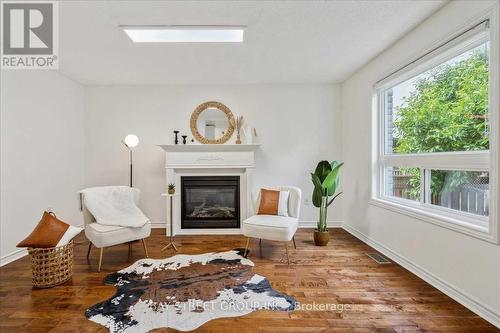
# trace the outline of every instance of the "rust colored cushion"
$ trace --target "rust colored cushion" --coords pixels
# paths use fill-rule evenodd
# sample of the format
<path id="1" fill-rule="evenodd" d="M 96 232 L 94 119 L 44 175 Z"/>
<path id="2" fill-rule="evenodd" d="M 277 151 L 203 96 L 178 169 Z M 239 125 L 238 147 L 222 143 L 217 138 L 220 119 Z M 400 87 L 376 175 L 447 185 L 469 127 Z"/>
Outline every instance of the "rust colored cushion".
<path id="1" fill-rule="evenodd" d="M 261 189 L 260 198 L 260 203 L 258 213 L 260 215 L 278 215 L 279 200 L 280 196 L 280 191 Z"/>
<path id="2" fill-rule="evenodd" d="M 57 246 L 59 242 L 63 237 L 70 225 L 60 220 L 54 215 L 44 211 L 42 218 L 38 224 L 29 236 L 18 244 L 17 247 L 47 248 L 53 247 Z"/>

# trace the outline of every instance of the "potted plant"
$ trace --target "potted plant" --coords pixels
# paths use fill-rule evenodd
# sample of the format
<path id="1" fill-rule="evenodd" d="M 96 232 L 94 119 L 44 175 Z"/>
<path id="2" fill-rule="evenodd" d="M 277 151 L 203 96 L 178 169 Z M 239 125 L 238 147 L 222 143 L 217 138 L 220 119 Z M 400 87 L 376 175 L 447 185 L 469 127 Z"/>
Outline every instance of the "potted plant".
<path id="1" fill-rule="evenodd" d="M 314 241 L 316 246 L 326 246 L 329 241 L 329 234 L 327 228 L 327 209 L 342 192 L 335 194 L 339 183 L 339 173 L 340 169 L 343 164 L 333 160 L 330 164 L 328 161 L 320 161 L 317 166 L 314 173 L 311 173 L 314 189 L 312 199 L 314 206 L 320 208 L 319 217 L 316 230 L 314 232 Z"/>
<path id="2" fill-rule="evenodd" d="M 168 194 L 172 195 L 175 194 L 175 185 L 174 183 L 170 183 L 169 185 L 168 183 Z"/>

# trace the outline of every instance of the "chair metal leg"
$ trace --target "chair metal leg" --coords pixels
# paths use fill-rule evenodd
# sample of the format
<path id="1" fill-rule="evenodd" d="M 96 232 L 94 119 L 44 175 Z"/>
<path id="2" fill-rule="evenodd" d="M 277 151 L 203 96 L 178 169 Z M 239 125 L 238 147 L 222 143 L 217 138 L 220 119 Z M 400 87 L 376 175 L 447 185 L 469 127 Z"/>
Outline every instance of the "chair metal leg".
<path id="1" fill-rule="evenodd" d="M 248 237 L 247 240 L 244 253 L 244 257 L 246 257 L 247 253 L 249 247 L 250 237 Z"/>
<path id="2" fill-rule="evenodd" d="M 287 260 L 287 264 L 290 265 L 289 253 L 288 248 L 288 244 L 289 243 L 285 242 L 285 247 Z"/>
<path id="3" fill-rule="evenodd" d="M 149 257 L 148 251 L 145 239 L 142 239 L 142 241 L 143 245 L 146 258 L 150 258 Z"/>
<path id="4" fill-rule="evenodd" d="M 259 242 L 259 247 L 262 247 L 262 240 L 260 237 Z"/>
<path id="5" fill-rule="evenodd" d="M 162 251 L 168 249 L 169 247 L 173 247 L 173 248 L 177 253 L 178 251 L 178 249 L 174 242 L 171 242 L 169 243 L 164 247 L 160 250 Z"/>
<path id="6" fill-rule="evenodd" d="M 87 258 L 88 260 L 91 250 L 92 244 L 93 243 L 89 242 L 89 245 L 87 253 Z"/>
<path id="7" fill-rule="evenodd" d="M 100 254 L 99 259 L 98 272 L 100 272 L 102 263 L 103 255 L 103 253 L 104 247 L 102 248 L 100 248 Z"/>
<path id="8" fill-rule="evenodd" d="M 297 249 L 296 244 L 294 237 L 295 236 L 292 237 L 294 248 L 295 249 Z"/>

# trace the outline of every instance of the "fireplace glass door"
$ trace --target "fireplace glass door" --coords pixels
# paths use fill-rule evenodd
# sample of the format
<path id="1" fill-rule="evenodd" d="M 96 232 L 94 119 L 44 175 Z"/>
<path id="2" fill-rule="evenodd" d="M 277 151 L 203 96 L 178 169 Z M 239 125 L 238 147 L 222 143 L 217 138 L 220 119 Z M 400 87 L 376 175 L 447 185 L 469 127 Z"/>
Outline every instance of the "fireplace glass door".
<path id="1" fill-rule="evenodd" d="M 185 176 L 181 177 L 182 190 L 181 195 L 181 228 L 185 229 L 206 228 L 240 228 L 240 222 L 239 180 L 239 176 Z"/>

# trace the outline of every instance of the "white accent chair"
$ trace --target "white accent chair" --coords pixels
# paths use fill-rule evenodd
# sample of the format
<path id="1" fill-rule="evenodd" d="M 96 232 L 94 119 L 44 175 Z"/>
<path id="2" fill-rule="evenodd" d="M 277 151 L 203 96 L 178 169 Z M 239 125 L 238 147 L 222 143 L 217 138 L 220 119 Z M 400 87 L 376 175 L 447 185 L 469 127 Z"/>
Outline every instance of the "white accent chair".
<path id="1" fill-rule="evenodd" d="M 288 206 L 288 217 L 273 215 L 255 215 L 243 221 L 242 228 L 242 234 L 248 237 L 244 254 L 246 256 L 249 246 L 250 238 L 257 238 L 266 240 L 279 241 L 284 242 L 285 246 L 287 261 L 288 265 L 290 264 L 288 248 L 288 242 L 292 239 L 295 249 L 296 247 L 294 236 L 297 230 L 300 213 L 301 199 L 301 188 L 290 186 L 279 186 L 275 187 L 264 188 L 270 190 L 289 191 Z M 255 212 L 257 212 L 260 204 L 260 190 L 256 199 Z"/>
<path id="2" fill-rule="evenodd" d="M 149 237 L 151 233 L 151 222 L 147 222 L 144 226 L 137 228 L 103 225 L 96 222 L 94 217 L 86 207 L 85 207 L 84 194 L 80 192 L 80 205 L 83 216 L 85 235 L 90 242 L 87 254 L 88 259 L 91 251 L 92 243 L 95 247 L 100 249 L 98 271 L 99 273 L 102 265 L 103 253 L 104 248 L 120 244 L 128 243 L 129 249 L 129 256 L 131 252 L 131 242 L 138 240 L 142 240 L 143 245 L 146 257 L 149 257 L 145 238 Z M 138 205 L 140 198 L 140 189 L 132 188 L 135 204 Z"/>

